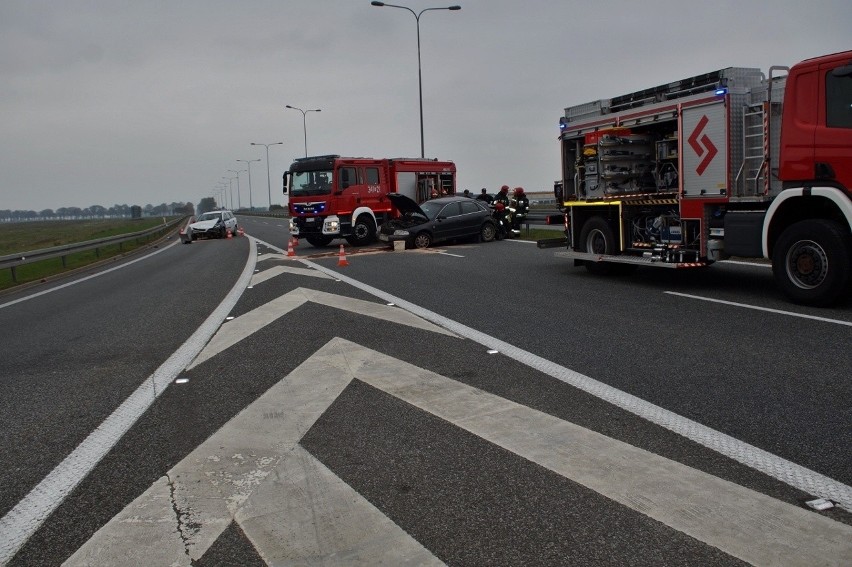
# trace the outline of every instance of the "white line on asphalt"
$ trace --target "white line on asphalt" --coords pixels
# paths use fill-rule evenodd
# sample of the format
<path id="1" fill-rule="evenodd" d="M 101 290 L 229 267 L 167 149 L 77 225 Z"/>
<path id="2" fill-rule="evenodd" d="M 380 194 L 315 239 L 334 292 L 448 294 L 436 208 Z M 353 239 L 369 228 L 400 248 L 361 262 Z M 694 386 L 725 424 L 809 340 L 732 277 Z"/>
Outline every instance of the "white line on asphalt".
<path id="1" fill-rule="evenodd" d="M 31 299 L 86 281 L 93 278 L 98 277 L 119 269 L 126 267 L 135 263 L 149 258 L 166 250 L 172 246 L 177 245 L 177 240 L 166 246 L 146 255 L 99 272 L 52 288 L 35 293 L 6 303 L 0 304 L 0 309 Z"/>
<path id="2" fill-rule="evenodd" d="M 741 261 L 735 260 L 723 260 L 719 263 L 751 266 L 765 268 L 772 268 L 771 264 L 766 263 L 750 262 Z"/>
<path id="3" fill-rule="evenodd" d="M 256 261 L 256 242 L 250 238 L 250 249 L 244 270 L 224 300 L 186 341 L 69 455 L 0 520 L 0 565 L 5 565 L 84 478 L 165 390 L 176 376 L 191 362 L 213 335 L 233 308 L 251 279 Z"/>
<path id="4" fill-rule="evenodd" d="M 438 254 L 449 256 L 460 258 L 464 258 L 464 256 L 450 253 L 442 251 Z"/>
<path id="5" fill-rule="evenodd" d="M 826 476 L 670 411 L 517 347 L 354 279 L 305 259 L 299 259 L 304 264 L 328 274 L 388 302 L 393 302 L 398 306 L 490 349 L 494 349 L 515 360 L 660 426 L 672 431 L 738 462 L 759 471 L 807 493 L 831 500 L 847 510 L 852 512 L 852 487 Z M 260 241 L 273 250 L 282 251 L 273 245 Z"/>
<path id="6" fill-rule="evenodd" d="M 792 312 L 763 307 L 728 301 L 670 291 L 666 291 L 665 294 L 673 295 L 693 299 L 749 309 L 773 313 L 788 316 L 808 319 L 835 324 L 847 326 L 852 326 L 852 322 Z"/>

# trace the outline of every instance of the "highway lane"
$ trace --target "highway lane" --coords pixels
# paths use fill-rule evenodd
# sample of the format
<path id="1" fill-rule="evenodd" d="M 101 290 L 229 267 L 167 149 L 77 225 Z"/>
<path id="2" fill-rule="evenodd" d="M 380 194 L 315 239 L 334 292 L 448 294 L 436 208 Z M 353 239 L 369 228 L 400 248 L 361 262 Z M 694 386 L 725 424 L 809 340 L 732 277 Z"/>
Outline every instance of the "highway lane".
<path id="1" fill-rule="evenodd" d="M 714 330 L 699 336 L 727 347 L 744 342 L 736 357 L 755 339 L 756 327 L 702 302 L 666 295 L 657 276 L 640 273 L 638 282 L 592 278 L 584 271 L 566 267 L 548 253 L 517 242 L 447 246 L 446 253 L 349 254 L 350 266 L 339 271 L 603 381 L 654 395 L 670 406 L 692 407 L 699 421 L 716 414 L 742 428 L 778 440 L 765 427 L 748 423 L 772 418 L 771 406 L 801 393 L 788 386 L 782 396 L 769 390 L 770 402 L 745 398 L 737 408 L 724 408 L 736 394 L 722 388 L 756 388 L 756 380 L 748 381 L 736 358 L 703 360 L 687 333 L 698 323 Z M 797 505 L 806 495 L 512 361 L 486 354 L 478 345 L 384 324 L 365 323 L 363 318 L 314 302 L 287 315 L 187 373 L 188 385 L 171 387 L 23 550 L 16 564 L 37 564 L 67 557 L 128 503 L 282 377 L 288 375 L 332 336 L 340 336 L 554 415 Z M 418 539 L 441 558 L 463 564 L 481 564 L 488 557 L 513 557 L 506 544 L 493 541 L 487 525 L 476 531 L 465 525 L 465 508 L 478 508 L 483 522 L 495 521 L 494 514 L 527 520 L 509 523 L 510 542 L 524 548 L 518 557 L 554 560 L 570 546 L 588 562 L 614 556 L 593 554 L 592 548 L 609 538 L 603 549 L 630 558 L 628 550 L 647 548 L 637 563 L 660 564 L 687 550 L 687 563 L 732 564 L 711 549 L 687 543 L 670 530 L 648 532 L 651 526 L 634 514 L 524 464 L 448 429 L 449 440 L 441 438 L 442 425 L 405 406 L 394 405 L 372 391 L 349 387 L 302 444 L 373 502 L 383 501 L 406 472 L 387 466 L 416 456 L 423 473 L 405 494 L 443 493 L 430 499 L 429 510 L 438 510 L 434 525 L 424 526 L 418 519 L 427 510 L 402 498 L 379 508 L 407 531 L 420 530 Z M 241 317 L 302 286 L 373 302 L 377 298 L 339 282 L 285 274 L 248 289 L 232 314 Z M 182 262 L 212 262 L 235 277 L 237 259 L 225 268 L 222 261 L 246 252 L 238 241 L 198 243 L 178 249 Z M 840 430 L 833 439 L 821 440 L 809 456 L 795 436 L 812 434 L 801 426 L 787 440 L 799 463 L 825 471 L 836 465 L 842 481 L 849 473 L 821 453 L 847 444 Z M 286 230 L 269 220 L 240 219 L 251 233 L 286 249 Z M 716 286 L 703 277 L 678 281 L 680 291 L 712 293 L 739 276 L 724 269 Z M 834 379 L 840 395 L 848 391 L 849 383 L 838 376 L 849 363 L 840 358 L 825 379 Z M 636 319 L 656 337 L 637 344 L 627 340 Z M 668 369 L 658 358 L 675 347 L 685 354 Z M 718 403 L 702 398 L 702 380 L 718 378 L 709 394 L 724 398 Z M 248 553 L 239 536 L 234 543 L 210 553 Z M 336 270 L 336 245 L 315 261 Z M 595 525 L 628 525 L 625 533 L 588 531 Z M 215 304 L 213 293 L 201 302 L 197 293 L 184 296 L 190 306 Z M 499 495 L 515 490 L 513 497 L 536 504 L 507 506 Z M 513 486 L 495 486 L 500 471 L 512 471 Z M 768 306 L 789 308 L 769 294 L 755 294 Z M 364 413 L 345 409 L 371 407 L 366 424 L 351 421 Z M 749 287 L 765 282 L 764 273 L 755 269 Z M 542 502 L 543 487 L 557 490 L 550 503 Z M 843 409 L 834 404 L 826 409 L 843 423 Z M 454 551 L 445 542 L 450 533 L 460 534 Z M 603 524 L 589 523 L 588 514 L 604 513 Z M 300 257 L 316 250 L 304 243 L 296 250 Z M 840 308 L 831 314 L 849 321 L 849 309 Z M 550 527 L 535 537 L 523 522 L 532 521 L 530 528 Z M 552 306 L 545 302 L 554 289 L 562 290 Z M 810 352 L 821 364 L 827 362 L 827 352 Z M 831 420 L 816 410 L 812 414 L 832 428 Z M 659 337 L 666 328 L 676 332 L 667 342 Z M 357 455 L 346 455 L 347 445 L 361 448 Z M 791 422 L 809 415 L 796 409 Z M 731 287 L 729 297 L 746 300 Z M 760 353 L 764 367 L 772 354 Z M 606 304 L 600 297 L 617 291 Z M 486 539 L 492 548 L 472 542 Z M 426 446 L 411 440 L 429 438 Z M 733 330 L 745 334 L 734 341 Z"/>
<path id="2" fill-rule="evenodd" d="M 209 242 L 182 245 L 172 238 L 153 253 L 144 252 L 145 259 L 88 280 L 88 272 L 53 282 L 44 287 L 4 296 L 0 302 L 0 325 L 4 330 L 0 350 L 3 372 L 0 381 L 2 452 L 0 459 L 0 513 L 5 514 L 121 403 L 196 329 L 234 283 L 248 248 L 247 241 Z M 14 303 L 19 298 L 59 286 L 66 286 L 30 300 Z M 99 269 L 113 268 L 139 256 L 135 256 Z"/>
<path id="3" fill-rule="evenodd" d="M 841 346 L 852 343 L 852 298 L 828 310 L 791 305 L 776 289 L 768 266 L 724 262 L 695 272 L 644 268 L 627 277 L 600 278 L 553 256 L 553 249 L 539 250 L 529 243 L 505 241 L 481 245 L 460 244 L 442 248 L 447 254 L 403 253 L 390 262 L 384 255 L 357 255 L 344 272 L 351 277 L 478 329 L 675 412 L 851 485 L 852 465 L 846 457 L 852 444 L 852 411 L 846 402 L 852 395 L 852 352 Z M 247 217 L 242 221 L 256 237 L 286 250 L 285 221 L 270 222 Z M 334 268 L 339 240 L 322 250 L 303 243 L 298 249 L 298 255 L 331 254 L 317 263 Z M 700 297 L 729 303 L 705 302 Z"/>

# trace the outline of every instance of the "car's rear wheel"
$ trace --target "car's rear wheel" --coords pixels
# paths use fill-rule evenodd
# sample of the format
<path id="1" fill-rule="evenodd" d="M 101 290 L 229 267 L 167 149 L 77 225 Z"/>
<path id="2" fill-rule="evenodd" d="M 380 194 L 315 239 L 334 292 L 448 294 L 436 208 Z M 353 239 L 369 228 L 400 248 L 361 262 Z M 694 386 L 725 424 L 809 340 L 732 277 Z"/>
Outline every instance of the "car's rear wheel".
<path id="1" fill-rule="evenodd" d="M 415 247 L 419 249 L 423 249 L 427 248 L 431 245 L 432 241 L 431 235 L 427 232 L 419 232 L 414 238 L 413 242 Z"/>

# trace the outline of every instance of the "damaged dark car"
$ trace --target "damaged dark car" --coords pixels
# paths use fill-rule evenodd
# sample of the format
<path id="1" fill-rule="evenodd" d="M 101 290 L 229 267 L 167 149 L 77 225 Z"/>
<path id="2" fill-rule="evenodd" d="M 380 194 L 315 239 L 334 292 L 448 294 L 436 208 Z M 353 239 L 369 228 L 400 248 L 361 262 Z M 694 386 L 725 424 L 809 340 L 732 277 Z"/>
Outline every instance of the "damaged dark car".
<path id="1" fill-rule="evenodd" d="M 406 248 L 426 248 L 436 243 L 465 238 L 474 238 L 480 241 L 488 242 L 495 239 L 497 229 L 489 207 L 484 202 L 465 197 L 443 197 L 429 200 L 418 206 L 411 198 L 400 194 L 393 193 L 388 195 L 395 209 L 400 213 L 400 217 L 389 220 L 381 225 L 378 236 L 382 242 L 406 241 Z"/>

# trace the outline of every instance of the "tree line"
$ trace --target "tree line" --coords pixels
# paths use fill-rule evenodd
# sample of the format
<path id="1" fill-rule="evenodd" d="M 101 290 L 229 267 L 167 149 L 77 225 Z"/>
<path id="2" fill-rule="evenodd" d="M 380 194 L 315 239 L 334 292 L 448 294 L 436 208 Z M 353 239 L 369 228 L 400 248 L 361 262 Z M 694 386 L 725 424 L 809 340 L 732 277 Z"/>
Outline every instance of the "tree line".
<path id="1" fill-rule="evenodd" d="M 93 205 L 85 208 L 75 207 L 62 207 L 55 209 L 45 209 L 40 211 L 0 209 L 0 222 L 63 220 L 98 219 L 109 218 L 131 218 L 133 206 L 125 204 L 117 204 L 107 208 L 99 205 Z M 172 202 L 171 204 L 163 203 L 159 205 L 148 204 L 140 208 L 143 216 L 166 216 L 190 214 L 195 214 L 195 207 L 193 203 Z"/>

